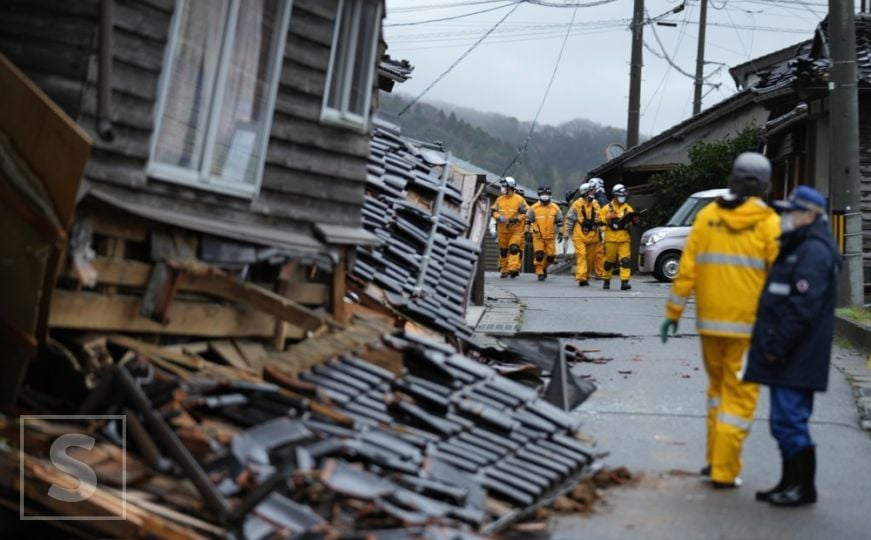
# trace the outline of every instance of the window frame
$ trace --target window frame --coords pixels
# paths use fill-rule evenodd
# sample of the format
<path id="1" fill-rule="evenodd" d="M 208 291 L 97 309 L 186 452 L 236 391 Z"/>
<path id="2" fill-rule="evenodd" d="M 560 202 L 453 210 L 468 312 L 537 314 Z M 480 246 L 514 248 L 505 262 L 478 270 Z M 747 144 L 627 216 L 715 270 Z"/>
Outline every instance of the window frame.
<path id="1" fill-rule="evenodd" d="M 223 33 L 221 49 L 218 55 L 218 70 L 215 83 L 211 89 L 212 93 L 204 133 L 204 142 L 201 165 L 198 169 L 181 167 L 155 160 L 174 64 L 173 58 L 179 35 L 182 17 L 186 3 L 194 0 L 176 0 L 158 85 L 158 93 L 146 172 L 147 177 L 208 191 L 245 198 L 256 198 L 259 194 L 263 179 L 270 136 L 281 76 L 281 70 L 287 45 L 293 0 L 280 0 L 280 20 L 276 27 L 279 33 L 272 38 L 278 40 L 275 58 L 271 67 L 273 76 L 266 98 L 264 123 L 257 135 L 263 135 L 259 145 L 259 153 L 254 182 L 249 184 L 226 180 L 211 173 L 218 124 L 227 83 L 227 77 L 240 7 L 244 4 L 244 0 L 229 0 L 227 24 Z"/>
<path id="2" fill-rule="evenodd" d="M 321 122 L 355 129 L 364 132 L 368 130 L 373 93 L 373 86 L 378 50 L 378 40 L 383 7 L 383 3 L 379 1 L 372 2 L 375 6 L 375 20 L 379 22 L 378 28 L 372 30 L 371 53 L 372 57 L 365 81 L 365 96 L 364 115 L 359 115 L 348 110 L 353 79 L 353 59 L 356 55 L 357 39 L 360 26 L 359 22 L 362 15 L 362 8 L 356 14 L 356 23 L 352 29 L 352 50 L 348 56 L 351 61 L 350 69 L 345 71 L 349 74 L 341 83 L 343 86 L 341 94 L 342 108 L 338 109 L 332 107 L 328 104 L 331 87 L 336 70 L 337 48 L 347 0 L 339 0 L 336 19 L 334 25 L 330 56 L 324 88 L 323 100 L 321 110 Z"/>

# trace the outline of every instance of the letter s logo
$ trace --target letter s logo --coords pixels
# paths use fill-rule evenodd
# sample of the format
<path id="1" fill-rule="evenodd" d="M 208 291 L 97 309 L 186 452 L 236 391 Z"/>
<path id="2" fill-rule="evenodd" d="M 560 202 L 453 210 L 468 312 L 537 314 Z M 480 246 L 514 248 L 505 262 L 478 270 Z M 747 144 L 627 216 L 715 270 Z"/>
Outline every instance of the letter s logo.
<path id="1" fill-rule="evenodd" d="M 52 444 L 50 450 L 50 460 L 56 468 L 73 476 L 80 481 L 77 489 L 72 490 L 64 488 L 56 484 L 52 484 L 47 493 L 55 499 L 66 502 L 80 502 L 86 500 L 92 496 L 96 490 L 97 478 L 95 471 L 88 465 L 68 455 L 66 451 L 71 445 L 91 450 L 95 442 L 95 438 L 82 434 L 66 434 L 57 438 Z"/>

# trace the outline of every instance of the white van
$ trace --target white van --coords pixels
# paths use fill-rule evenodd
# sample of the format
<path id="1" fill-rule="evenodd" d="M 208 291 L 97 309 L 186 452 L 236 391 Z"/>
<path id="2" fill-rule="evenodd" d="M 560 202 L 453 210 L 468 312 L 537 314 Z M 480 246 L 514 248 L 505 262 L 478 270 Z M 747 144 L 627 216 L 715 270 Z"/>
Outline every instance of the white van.
<path id="1" fill-rule="evenodd" d="M 671 282 L 677 274 L 679 269 L 679 260 L 694 219 L 697 213 L 705 206 L 716 199 L 728 194 L 729 190 L 725 188 L 701 191 L 694 193 L 682 204 L 665 225 L 647 230 L 642 234 L 639 252 L 639 272 L 644 273 L 652 273 L 657 280 L 664 282 Z"/>

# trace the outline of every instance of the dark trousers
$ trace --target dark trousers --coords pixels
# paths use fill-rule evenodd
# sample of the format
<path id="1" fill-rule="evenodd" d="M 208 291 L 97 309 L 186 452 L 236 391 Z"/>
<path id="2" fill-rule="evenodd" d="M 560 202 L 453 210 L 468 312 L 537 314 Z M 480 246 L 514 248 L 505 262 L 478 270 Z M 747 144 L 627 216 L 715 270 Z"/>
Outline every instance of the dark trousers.
<path id="1" fill-rule="evenodd" d="M 814 391 L 797 389 L 786 387 L 770 386 L 770 427 L 772 436 L 776 439 L 783 459 L 789 459 L 805 448 L 814 444 L 811 438 L 808 424 L 813 408 Z"/>

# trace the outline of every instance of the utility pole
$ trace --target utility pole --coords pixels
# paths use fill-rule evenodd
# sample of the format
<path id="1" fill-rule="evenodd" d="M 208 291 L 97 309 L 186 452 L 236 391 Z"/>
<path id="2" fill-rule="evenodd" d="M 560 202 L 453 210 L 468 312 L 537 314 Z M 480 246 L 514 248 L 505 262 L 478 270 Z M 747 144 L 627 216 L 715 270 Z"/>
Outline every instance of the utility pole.
<path id="1" fill-rule="evenodd" d="M 832 66 L 829 85 L 830 107 L 830 165 L 831 205 L 833 212 L 844 212 L 845 224 L 844 265 L 842 269 L 838 300 L 840 305 L 862 306 L 864 302 L 864 290 L 861 200 L 859 166 L 859 120 L 855 30 L 855 0 L 829 0 L 829 37 Z"/>
<path id="2" fill-rule="evenodd" d="M 705 40 L 706 28 L 707 8 L 708 0 L 701 0 L 698 43 L 694 87 L 693 115 L 697 114 L 701 111 L 702 99 L 702 90 L 704 73 L 703 73 L 705 54 Z"/>
<path id="3" fill-rule="evenodd" d="M 634 10 L 631 28 L 632 32 L 632 42 L 629 99 L 626 146 L 627 150 L 637 145 L 639 141 L 641 88 L 641 75 L 643 63 L 643 36 L 644 14 L 644 0 L 634 0 Z"/>

